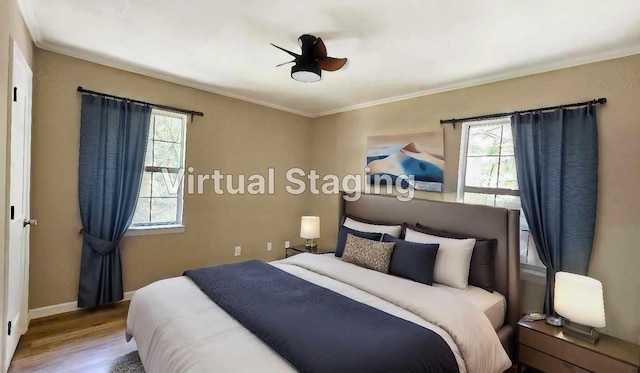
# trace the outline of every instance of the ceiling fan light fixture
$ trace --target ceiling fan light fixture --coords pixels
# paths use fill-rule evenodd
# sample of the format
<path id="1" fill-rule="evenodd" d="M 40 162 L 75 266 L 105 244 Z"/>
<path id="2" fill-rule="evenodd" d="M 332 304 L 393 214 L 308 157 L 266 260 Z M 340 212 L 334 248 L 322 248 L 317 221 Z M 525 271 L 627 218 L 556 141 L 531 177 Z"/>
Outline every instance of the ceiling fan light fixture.
<path id="1" fill-rule="evenodd" d="M 307 34 L 303 34 L 298 39 L 301 49 L 301 54 L 295 53 L 271 43 L 269 44 L 295 58 L 293 60 L 276 65 L 276 67 L 291 63 L 295 63 L 291 68 L 291 77 L 296 81 L 308 83 L 321 81 L 322 70 L 329 71 L 336 71 L 342 68 L 347 62 L 347 58 L 339 58 L 329 57 L 324 43 L 321 38 Z"/>
<path id="2" fill-rule="evenodd" d="M 317 62 L 310 64 L 295 64 L 291 69 L 291 76 L 294 80 L 307 83 L 316 82 L 321 80 L 321 70 Z"/>

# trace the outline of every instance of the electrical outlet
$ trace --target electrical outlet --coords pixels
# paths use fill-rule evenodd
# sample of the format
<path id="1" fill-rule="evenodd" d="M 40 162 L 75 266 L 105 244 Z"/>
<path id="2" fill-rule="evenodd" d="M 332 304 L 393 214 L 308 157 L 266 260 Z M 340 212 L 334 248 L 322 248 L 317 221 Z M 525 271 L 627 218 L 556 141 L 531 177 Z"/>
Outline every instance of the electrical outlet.
<path id="1" fill-rule="evenodd" d="M 241 246 L 236 246 L 235 249 L 235 256 L 241 256 Z"/>
<path id="2" fill-rule="evenodd" d="M 267 245 L 267 251 L 271 251 L 272 249 L 272 242 L 268 242 Z"/>
<path id="3" fill-rule="evenodd" d="M 286 240 L 288 241 L 285 241 L 285 248 L 292 247 L 290 245 L 290 241 Z"/>

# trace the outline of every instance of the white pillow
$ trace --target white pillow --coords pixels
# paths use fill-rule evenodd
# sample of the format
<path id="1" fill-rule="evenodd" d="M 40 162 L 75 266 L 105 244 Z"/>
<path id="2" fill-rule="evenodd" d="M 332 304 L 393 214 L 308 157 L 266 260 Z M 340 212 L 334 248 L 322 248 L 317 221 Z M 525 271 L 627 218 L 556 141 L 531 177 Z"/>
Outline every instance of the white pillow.
<path id="1" fill-rule="evenodd" d="M 407 228 L 405 234 L 405 240 L 410 242 L 440 244 L 439 248 L 437 252 L 434 270 L 434 281 L 439 283 L 457 288 L 464 289 L 468 288 L 468 282 L 470 263 L 476 241 L 474 238 L 466 239 L 455 239 L 435 236 L 415 231 Z"/>
<path id="2" fill-rule="evenodd" d="M 381 233 L 388 234 L 396 238 L 400 237 L 402 229 L 402 225 L 387 225 L 371 224 L 358 221 L 347 217 L 343 225 L 348 228 L 362 232 L 375 233 Z"/>

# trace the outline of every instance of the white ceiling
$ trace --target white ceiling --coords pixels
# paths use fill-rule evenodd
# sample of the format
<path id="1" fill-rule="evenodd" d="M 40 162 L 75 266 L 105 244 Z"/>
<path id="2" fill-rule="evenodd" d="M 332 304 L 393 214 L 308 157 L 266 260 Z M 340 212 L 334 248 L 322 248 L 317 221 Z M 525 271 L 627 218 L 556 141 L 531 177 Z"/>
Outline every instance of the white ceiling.
<path id="1" fill-rule="evenodd" d="M 217 0 L 19 0 L 21 8 L 37 46 L 77 57 L 313 117 L 370 105 L 601 60 L 640 53 L 640 0 L 477 0 L 455 1 L 433 0 L 363 0 L 359 1 L 341 0 L 303 1 L 299 0 Z M 270 42 L 298 52 L 297 37 L 305 32 L 324 38 L 330 56 L 350 58 L 348 64 L 339 72 L 323 73 L 322 81 L 310 85 L 290 79 L 290 65 L 275 68 L 276 64 L 289 60 L 290 56 L 270 46 Z"/>

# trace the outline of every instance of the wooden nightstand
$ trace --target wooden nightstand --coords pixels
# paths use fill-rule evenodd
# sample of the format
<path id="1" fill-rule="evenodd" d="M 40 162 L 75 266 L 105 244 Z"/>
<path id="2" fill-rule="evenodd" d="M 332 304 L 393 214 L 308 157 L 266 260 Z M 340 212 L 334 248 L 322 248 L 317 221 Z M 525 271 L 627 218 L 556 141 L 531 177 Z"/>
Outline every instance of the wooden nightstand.
<path id="1" fill-rule="evenodd" d="M 521 320 L 518 323 L 519 344 L 518 353 L 518 373 L 525 366 L 551 373 L 562 372 L 640 373 L 640 346 L 601 333 L 600 339 L 595 345 L 564 335 L 561 327 L 555 327 L 548 325 L 543 321 L 526 322 Z"/>
<path id="2" fill-rule="evenodd" d="M 317 251 L 313 252 L 308 249 L 307 249 L 305 245 L 294 245 L 296 246 L 287 247 L 285 250 L 285 258 L 301 253 L 325 254 L 330 253 L 335 253 L 335 251 L 331 251 L 322 249 L 323 248 L 318 248 Z"/>

